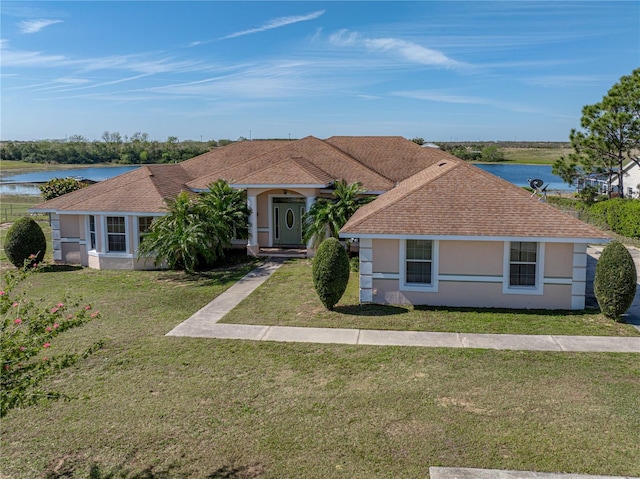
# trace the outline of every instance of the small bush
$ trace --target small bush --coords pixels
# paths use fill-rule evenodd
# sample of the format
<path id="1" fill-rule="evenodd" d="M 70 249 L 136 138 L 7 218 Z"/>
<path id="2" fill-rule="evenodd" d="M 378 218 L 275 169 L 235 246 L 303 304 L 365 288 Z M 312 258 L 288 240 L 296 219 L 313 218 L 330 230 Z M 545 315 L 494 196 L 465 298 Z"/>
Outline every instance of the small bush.
<path id="1" fill-rule="evenodd" d="M 597 263 L 594 282 L 594 292 L 602 313 L 611 318 L 617 319 L 628 310 L 634 299 L 636 291 L 637 274 L 633 258 L 627 249 L 620 242 L 613 242 L 605 247 Z"/>
<path id="2" fill-rule="evenodd" d="M 22 268 L 26 265 L 30 266 L 42 262 L 46 251 L 46 238 L 40 226 L 32 218 L 26 217 L 22 217 L 13 223 L 7 233 L 4 250 L 7 257 L 16 267 Z"/>
<path id="3" fill-rule="evenodd" d="M 323 304 L 327 309 L 332 310 L 345 292 L 349 278 L 349 270 L 350 268 L 348 255 L 345 249 L 336 238 L 328 238 L 321 243 L 316 253 L 313 263 L 312 272 L 314 285 L 320 299 Z"/>

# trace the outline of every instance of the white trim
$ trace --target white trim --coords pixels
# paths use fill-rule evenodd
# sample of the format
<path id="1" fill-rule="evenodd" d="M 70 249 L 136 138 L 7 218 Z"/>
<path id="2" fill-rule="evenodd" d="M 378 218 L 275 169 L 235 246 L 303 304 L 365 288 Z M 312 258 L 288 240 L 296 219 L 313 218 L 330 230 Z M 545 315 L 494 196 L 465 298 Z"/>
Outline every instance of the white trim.
<path id="1" fill-rule="evenodd" d="M 131 255 L 130 247 L 129 242 L 129 234 L 130 234 L 128 226 L 129 221 L 128 216 L 122 215 L 102 215 L 102 220 L 103 252 L 107 254 L 114 255 Z M 125 251 L 109 251 L 108 234 L 107 217 L 115 217 L 124 219 L 124 225 Z M 111 233 L 119 236 L 123 234 L 120 233 Z"/>
<path id="2" fill-rule="evenodd" d="M 325 188 L 327 184 L 229 184 L 230 187 L 238 189 L 258 188 L 271 189 L 285 189 L 287 190 L 295 188 L 307 188 L 314 189 Z"/>
<path id="3" fill-rule="evenodd" d="M 168 215 L 168 211 L 160 212 L 152 212 L 130 211 L 108 211 L 86 210 L 46 210 L 34 209 L 34 212 L 47 212 L 65 215 L 78 215 L 111 216 L 157 216 L 159 217 Z"/>
<path id="4" fill-rule="evenodd" d="M 378 272 L 374 272 L 372 275 L 373 279 L 388 280 L 399 280 L 400 278 L 400 274 L 398 273 L 390 273 Z"/>
<path id="5" fill-rule="evenodd" d="M 503 283 L 503 276 L 476 275 L 462 275 L 446 274 L 442 274 L 438 276 L 440 281 L 453 282 L 467 282 L 490 283 Z"/>
<path id="6" fill-rule="evenodd" d="M 555 278 L 549 277 L 543 279 L 544 284 L 569 285 L 572 285 L 572 278 Z"/>
<path id="7" fill-rule="evenodd" d="M 511 241 L 505 241 L 504 244 L 503 271 L 503 294 L 539 295 L 544 295 L 544 267 L 545 243 L 534 241 L 537 245 L 536 256 L 536 282 L 535 286 L 510 286 L 510 247 Z M 523 240 L 512 240 L 515 241 L 525 241 Z"/>
<path id="8" fill-rule="evenodd" d="M 431 283 L 429 284 L 406 283 L 406 240 L 401 240 L 399 243 L 399 290 L 404 291 L 429 292 L 437 293 L 439 276 L 438 272 L 439 266 L 439 240 L 432 240 L 431 273 Z M 424 238 L 416 238 L 420 240 Z"/>
<path id="9" fill-rule="evenodd" d="M 562 237 L 523 237 L 501 236 L 476 236 L 454 235 L 418 235 L 396 234 L 374 234 L 340 233 L 340 238 L 378 239 L 393 239 L 404 240 L 408 239 L 443 240 L 483 241 L 497 241 L 501 242 L 508 241 L 523 241 L 545 243 L 583 243 L 587 244 L 591 243 L 596 244 L 606 243 L 611 240 L 608 238 L 584 238 Z"/>

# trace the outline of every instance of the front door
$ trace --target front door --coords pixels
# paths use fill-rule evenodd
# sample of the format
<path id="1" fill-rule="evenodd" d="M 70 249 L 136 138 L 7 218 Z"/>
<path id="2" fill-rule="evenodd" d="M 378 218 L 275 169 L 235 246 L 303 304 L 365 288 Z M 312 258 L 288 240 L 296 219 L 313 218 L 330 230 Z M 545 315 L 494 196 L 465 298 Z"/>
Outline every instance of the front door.
<path id="1" fill-rule="evenodd" d="M 303 246 L 302 233 L 302 216 L 305 211 L 305 200 L 301 198 L 274 198 L 272 207 L 273 229 L 272 227 L 273 243 L 274 246 L 285 246 L 298 247 Z"/>

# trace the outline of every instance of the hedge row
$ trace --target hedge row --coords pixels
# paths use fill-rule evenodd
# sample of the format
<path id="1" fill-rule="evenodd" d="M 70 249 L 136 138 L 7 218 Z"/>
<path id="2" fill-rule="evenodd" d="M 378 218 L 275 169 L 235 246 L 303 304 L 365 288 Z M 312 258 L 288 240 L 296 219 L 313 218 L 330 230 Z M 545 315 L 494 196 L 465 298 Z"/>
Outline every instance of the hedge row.
<path id="1" fill-rule="evenodd" d="M 620 235 L 632 238 L 640 238 L 640 201 L 632 199 L 613 198 L 605 201 L 597 202 L 589 208 L 589 214 L 594 222 L 615 232 Z"/>

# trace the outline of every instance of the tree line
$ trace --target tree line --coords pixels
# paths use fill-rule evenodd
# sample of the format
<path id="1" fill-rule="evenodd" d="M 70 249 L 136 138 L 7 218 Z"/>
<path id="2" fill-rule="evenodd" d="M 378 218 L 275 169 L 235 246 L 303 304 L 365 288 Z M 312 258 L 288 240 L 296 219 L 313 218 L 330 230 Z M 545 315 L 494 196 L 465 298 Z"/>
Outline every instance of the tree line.
<path id="1" fill-rule="evenodd" d="M 5 160 L 23 161 L 31 163 L 68 164 L 97 164 L 101 163 L 138 164 L 174 163 L 182 161 L 207 152 L 217 147 L 229 144 L 232 140 L 210 140 L 205 142 L 189 140 L 181 141 L 175 136 L 170 136 L 164 141 L 150 140 L 147 133 L 137 132 L 130 136 L 114 132 L 105 131 L 100 140 L 91 141 L 80 135 L 74 135 L 62 140 L 10 141 L 3 141 L 0 145 L 0 159 Z"/>

